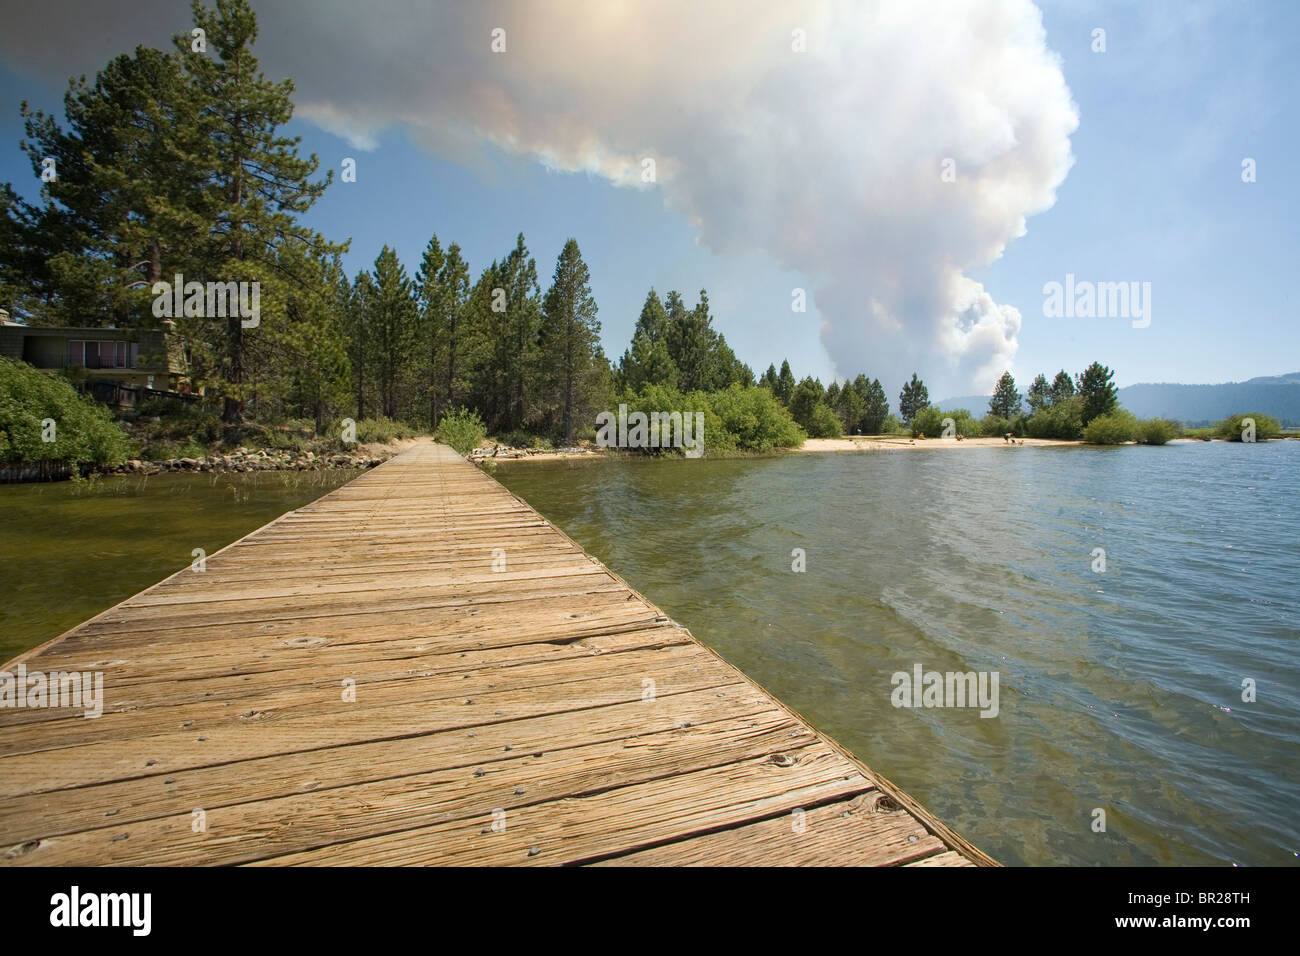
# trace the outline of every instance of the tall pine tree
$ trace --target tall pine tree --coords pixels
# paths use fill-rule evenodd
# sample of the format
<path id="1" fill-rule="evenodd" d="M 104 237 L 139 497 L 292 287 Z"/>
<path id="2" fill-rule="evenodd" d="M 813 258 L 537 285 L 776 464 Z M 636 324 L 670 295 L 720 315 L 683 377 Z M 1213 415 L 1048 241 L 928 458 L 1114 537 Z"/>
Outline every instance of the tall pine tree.
<path id="1" fill-rule="evenodd" d="M 398 419 L 402 402 L 402 392 L 412 360 L 417 340 L 418 309 L 414 285 L 394 251 L 385 244 L 375 262 L 373 273 L 373 291 L 365 316 L 368 334 L 373 350 L 371 354 L 381 413 L 392 419 Z"/>
<path id="2" fill-rule="evenodd" d="M 1012 374 L 1008 370 L 999 378 L 989 404 L 989 413 L 999 418 L 1009 419 L 1020 413 L 1022 401 Z"/>
<path id="3" fill-rule="evenodd" d="M 910 423 L 918 412 L 929 406 L 928 389 L 914 372 L 911 381 L 905 384 L 900 394 L 900 416 L 905 423 Z"/>
<path id="4" fill-rule="evenodd" d="M 197 118 L 196 154 L 190 158 L 204 185 L 189 199 L 191 211 L 209 227 L 195 239 L 195 259 L 203 274 L 191 276 L 194 281 L 260 282 L 261 323 L 282 320 L 289 295 L 313 281 L 315 269 L 286 274 L 278 248 L 285 244 L 309 249 L 313 257 L 325 258 L 343 250 L 296 221 L 317 200 L 331 180 L 311 181 L 319 166 L 315 154 L 305 159 L 298 154 L 300 138 L 282 136 L 278 130 L 292 118 L 292 81 L 273 82 L 264 76 L 251 49 L 257 38 L 257 19 L 246 0 L 217 0 L 214 11 L 193 0 L 194 24 L 205 32 L 207 51 L 192 50 L 190 34 L 181 34 L 174 40 L 183 57 L 187 80 L 185 94 L 192 98 Z M 204 342 L 220 359 L 219 387 L 224 397 L 223 410 L 227 442 L 239 441 L 248 393 L 249 335 L 259 334 L 237 315 L 188 326 L 191 339 Z"/>
<path id="5" fill-rule="evenodd" d="M 572 444 L 576 415 L 586 411 L 584 388 L 594 360 L 600 329 L 595 301 L 591 294 L 589 272 L 575 239 L 569 238 L 559 255 L 552 283 L 544 298 L 544 320 L 540 337 L 540 354 L 544 383 L 558 405 L 560 430 L 566 445 Z"/>

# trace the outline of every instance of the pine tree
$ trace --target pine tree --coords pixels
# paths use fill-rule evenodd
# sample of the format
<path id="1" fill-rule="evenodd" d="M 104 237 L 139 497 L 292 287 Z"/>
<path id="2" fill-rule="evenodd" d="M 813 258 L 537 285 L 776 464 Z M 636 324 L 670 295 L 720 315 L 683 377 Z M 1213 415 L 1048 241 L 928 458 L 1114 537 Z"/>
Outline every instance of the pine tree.
<path id="1" fill-rule="evenodd" d="M 589 270 L 583 261 L 576 239 L 570 238 L 559 255 L 552 283 L 544 298 L 544 318 L 540 338 L 540 352 L 544 380 L 559 404 L 559 424 L 566 445 L 572 445 L 576 413 L 586 410 L 588 403 L 583 388 L 594 360 L 600 329 L 595 301 L 591 294 Z"/>
<path id="2" fill-rule="evenodd" d="M 820 382 L 814 378 L 809 376 L 799 382 L 793 391 L 789 406 L 790 414 L 799 425 L 812 434 L 813 424 L 817 407 L 824 404 L 824 391 Z"/>
<path id="3" fill-rule="evenodd" d="M 768 369 L 760 379 L 758 383 L 759 387 L 767 388 L 775 397 L 779 388 L 777 372 L 774 364 L 770 364 Z"/>
<path id="4" fill-rule="evenodd" d="M 1051 388 L 1044 375 L 1040 373 L 1034 379 L 1026 394 L 1026 398 L 1031 415 L 1039 409 L 1052 405 Z"/>
<path id="5" fill-rule="evenodd" d="M 529 256 L 523 235 L 518 234 L 515 246 L 502 261 L 492 263 L 483 273 L 471 293 L 466 312 L 475 354 L 471 374 L 474 403 L 492 431 L 510 431 L 540 420 L 543 412 L 533 393 L 539 370 L 538 344 L 541 321 L 541 306 L 535 261 Z"/>
<path id="6" fill-rule="evenodd" d="M 90 86 L 83 78 L 71 81 L 63 101 L 67 130 L 52 117 L 21 104 L 27 139 L 21 144 L 39 177 L 46 159 L 53 159 L 55 178 L 42 184 L 42 205 L 26 204 L 6 186 L 6 225 L 0 250 L 11 285 L 22 290 L 11 303 L 14 312 L 34 324 L 154 326 L 149 307 L 152 283 L 183 269 L 193 240 L 204 230 L 187 206 L 201 183 L 200 172 L 190 157 L 200 146 L 195 102 L 186 94 L 179 56 L 139 46 L 133 55 L 122 55 L 109 62 Z"/>
<path id="7" fill-rule="evenodd" d="M 503 337 L 498 344 L 497 356 L 504 359 L 502 369 L 504 376 L 506 416 L 504 422 L 506 428 L 522 428 L 528 419 L 528 402 L 536 378 L 538 359 L 538 341 L 541 319 L 540 294 L 535 261 L 528 253 L 522 233 L 517 236 L 516 246 L 503 260 L 500 271 L 501 288 L 504 292 Z"/>
<path id="8" fill-rule="evenodd" d="M 439 381 L 443 366 L 441 357 L 443 334 L 441 319 L 442 291 L 439 279 L 447 258 L 435 233 L 427 244 L 415 276 L 414 292 L 418 308 L 419 337 L 423 350 L 423 360 L 419 365 L 420 389 L 427 399 L 429 428 L 434 430 L 438 424 L 440 403 L 446 397 Z"/>
<path id="9" fill-rule="evenodd" d="M 859 426 L 863 434 L 878 434 L 882 431 L 885 420 L 889 414 L 889 404 L 885 391 L 878 379 L 868 381 L 865 375 L 860 374 L 854 379 L 853 388 L 863 400 L 864 410 Z"/>
<path id="10" fill-rule="evenodd" d="M 844 429 L 848 434 L 860 433 L 862 428 L 862 422 L 867 410 L 865 401 L 851 383 L 846 382 L 842 388 L 832 397 L 828 388 L 827 402 L 837 413 L 844 425 Z"/>
<path id="11" fill-rule="evenodd" d="M 477 410 L 491 430 L 496 430 L 503 420 L 508 404 L 508 389 L 505 384 L 505 372 L 498 354 L 504 339 L 504 291 L 501 286 L 500 263 L 495 261 L 482 271 L 472 286 L 463 311 L 462 358 L 460 362 L 467 380 L 466 405 Z M 494 303 L 500 307 L 500 311 L 493 311 Z"/>
<path id="12" fill-rule="evenodd" d="M 683 391 L 710 390 L 715 386 L 715 360 L 716 334 L 712 328 L 707 293 L 701 289 L 699 302 L 694 309 L 687 311 L 683 307 L 669 310 L 670 322 L 667 332 L 668 351 L 679 371 L 679 386 Z M 669 294 L 669 301 L 680 303 L 680 298 L 675 291 Z"/>
<path id="13" fill-rule="evenodd" d="M 415 298 L 413 281 L 409 278 L 395 251 L 384 244 L 374 264 L 373 277 L 374 292 L 365 316 L 373 348 L 372 355 L 381 413 L 391 419 L 398 419 L 401 400 L 401 388 L 412 361 L 417 335 L 418 306 Z"/>
<path id="14" fill-rule="evenodd" d="M 448 248 L 438 280 L 440 292 L 439 308 L 433 317 L 440 334 L 446 361 L 446 369 L 443 388 L 447 408 L 456 408 L 466 387 L 460 371 L 461 365 L 468 351 L 467 335 L 463 325 L 470 289 L 468 265 L 463 258 L 459 245 L 453 242 Z"/>
<path id="15" fill-rule="evenodd" d="M 197 116 L 196 152 L 189 160 L 204 184 L 189 198 L 189 211 L 208 227 L 193 240 L 200 281 L 260 282 L 262 324 L 282 319 L 289 295 L 311 281 L 311 275 L 281 273 L 278 249 L 282 244 L 306 247 L 319 259 L 343 250 L 297 223 L 297 217 L 309 209 L 332 180 L 311 181 L 319 166 L 315 154 L 305 159 L 298 155 L 299 137 L 285 137 L 277 131 L 292 118 L 292 81 L 272 82 L 263 75 L 251 49 L 257 37 L 256 17 L 245 0 L 217 0 L 214 11 L 193 0 L 194 24 L 205 31 L 207 52 L 192 51 L 188 33 L 174 38 L 187 74 L 184 95 L 190 98 Z M 245 412 L 249 345 L 240 315 L 188 329 L 193 338 L 206 340 L 212 350 L 221 355 L 220 382 L 227 442 L 238 442 Z"/>
<path id="16" fill-rule="evenodd" d="M 1078 375 L 1077 392 L 1082 400 L 1082 410 L 1081 423 L 1085 426 L 1096 417 L 1111 413 L 1118 405 L 1117 387 L 1113 384 L 1113 373 L 1109 368 L 1094 362 Z"/>
<path id="17" fill-rule="evenodd" d="M 313 264 L 320 270 L 319 280 L 306 290 L 291 293 L 286 305 L 286 322 L 272 332 L 275 350 L 273 371 L 276 394 L 284 396 L 297 415 L 314 419 L 316 434 L 322 434 L 327 419 L 345 400 L 349 387 L 350 365 L 344 328 L 337 318 L 346 309 L 349 288 L 337 257 L 330 262 Z M 313 267 L 303 263 L 286 264 L 286 269 L 301 272 Z"/>
<path id="18" fill-rule="evenodd" d="M 665 312 L 664 335 L 665 340 L 671 328 L 685 319 L 688 313 L 684 301 L 679 293 L 675 290 L 671 290 L 663 302 Z"/>
<path id="19" fill-rule="evenodd" d="M 1013 376 L 1007 370 L 996 383 L 994 392 L 989 405 L 989 413 L 999 418 L 1010 419 L 1021 411 L 1021 397 L 1017 389 Z"/>
<path id="20" fill-rule="evenodd" d="M 670 322 L 668 313 L 654 289 L 650 289 L 634 329 L 632 344 L 620 360 L 617 376 L 619 387 L 638 392 L 647 384 L 660 385 L 677 388 L 679 372 L 668 350 L 667 341 Z M 680 306 L 680 297 L 674 292 L 669 295 L 675 306 Z"/>
<path id="21" fill-rule="evenodd" d="M 444 251 L 435 234 L 427 246 L 415 278 L 415 293 L 419 310 L 419 336 L 425 352 L 419 370 L 419 389 L 426 396 L 429 427 L 435 429 L 444 411 L 455 407 L 465 389 L 459 366 L 464 357 L 464 313 L 469 294 L 469 273 L 458 245 L 453 243 Z"/>
<path id="22" fill-rule="evenodd" d="M 363 270 L 355 278 L 347 299 L 347 307 L 344 314 L 345 331 L 355 388 L 356 420 L 366 418 L 366 401 L 368 377 L 371 366 L 373 350 L 369 332 L 369 318 L 375 297 L 375 288 L 373 280 L 369 273 Z"/>
<path id="23" fill-rule="evenodd" d="M 721 333 L 716 333 L 711 363 L 711 379 L 708 383 L 709 390 L 714 391 L 726 389 L 734 384 L 746 389 L 754 385 L 753 371 L 737 358 Z"/>
<path id="24" fill-rule="evenodd" d="M 652 341 L 648 334 L 640 333 L 635 336 L 629 350 L 625 351 L 620 361 L 618 379 L 620 388 L 629 389 L 635 393 L 639 392 L 647 385 L 659 385 L 674 389 L 678 386 L 678 370 L 669 353 L 665 340 Z"/>
<path id="25" fill-rule="evenodd" d="M 782 403 L 788 407 L 795 388 L 795 381 L 787 359 L 783 361 L 777 380 L 777 388 L 775 395 Z"/>
<path id="26" fill-rule="evenodd" d="M 900 394 L 900 415 L 904 423 L 910 424 L 915 415 L 923 409 L 929 406 L 928 390 L 923 383 L 914 372 L 911 381 L 905 384 Z"/>
<path id="27" fill-rule="evenodd" d="M 1060 370 L 1055 377 L 1050 388 L 1051 405 L 1057 404 L 1075 394 L 1075 387 L 1073 379 L 1065 370 Z"/>
<path id="28" fill-rule="evenodd" d="M 645 335 L 652 344 L 666 339 L 669 322 L 668 314 L 660 300 L 656 291 L 652 288 L 648 294 L 635 327 L 633 335 L 634 340 L 638 335 Z"/>

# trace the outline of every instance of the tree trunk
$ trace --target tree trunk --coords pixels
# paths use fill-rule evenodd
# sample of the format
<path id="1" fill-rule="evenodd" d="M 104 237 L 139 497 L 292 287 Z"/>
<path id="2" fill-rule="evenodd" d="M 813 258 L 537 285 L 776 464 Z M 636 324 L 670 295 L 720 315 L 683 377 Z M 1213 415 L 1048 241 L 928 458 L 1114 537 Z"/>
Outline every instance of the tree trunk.
<path id="1" fill-rule="evenodd" d="M 229 339 L 227 382 L 234 387 L 233 391 L 238 392 L 244 380 L 244 351 L 242 339 L 241 317 L 237 314 L 227 318 L 227 332 Z M 224 440 L 227 444 L 238 445 L 242 439 L 242 430 L 244 406 L 243 398 L 228 394 L 224 397 L 222 418 L 224 425 Z"/>
<path id="2" fill-rule="evenodd" d="M 456 327 L 454 317 L 450 324 L 448 371 L 447 388 L 447 399 L 448 407 L 454 407 L 455 399 L 454 387 L 455 377 L 456 347 Z"/>

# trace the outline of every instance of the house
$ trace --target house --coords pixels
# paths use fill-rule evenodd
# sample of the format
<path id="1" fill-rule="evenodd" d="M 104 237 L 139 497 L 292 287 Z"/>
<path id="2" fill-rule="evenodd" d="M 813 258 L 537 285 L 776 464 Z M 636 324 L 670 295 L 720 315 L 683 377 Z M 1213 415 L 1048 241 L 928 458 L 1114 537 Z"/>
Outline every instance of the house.
<path id="1" fill-rule="evenodd" d="M 120 405 L 122 388 L 188 392 L 189 388 L 181 355 L 170 335 L 171 323 L 166 321 L 164 330 L 148 331 L 108 328 L 38 327 L 12 323 L 4 311 L 0 309 L 0 356 L 23 361 L 37 368 L 49 370 L 84 369 L 86 378 L 100 397 Z"/>

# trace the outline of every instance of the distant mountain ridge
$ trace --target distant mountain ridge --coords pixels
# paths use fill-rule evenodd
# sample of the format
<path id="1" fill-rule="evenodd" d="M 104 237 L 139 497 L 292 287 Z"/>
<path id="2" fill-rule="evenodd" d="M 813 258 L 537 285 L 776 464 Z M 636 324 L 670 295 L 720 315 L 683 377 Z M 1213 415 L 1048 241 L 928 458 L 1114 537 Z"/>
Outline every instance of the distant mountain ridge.
<path id="1" fill-rule="evenodd" d="M 1296 384 L 1300 384 L 1300 372 L 1276 376 L 1263 376 L 1250 379 L 1243 383 L 1226 383 L 1229 384 L 1266 385 Z"/>
<path id="2" fill-rule="evenodd" d="M 1246 381 L 1215 384 L 1142 383 L 1124 387 L 1118 391 L 1120 403 L 1139 418 L 1163 417 L 1194 425 L 1216 422 L 1236 413 L 1253 411 L 1266 413 L 1280 419 L 1285 427 L 1300 425 L 1300 372 L 1272 376 L 1259 376 Z M 990 396 L 958 396 L 939 401 L 939 406 L 946 410 L 967 409 L 977 418 L 987 413 Z M 1020 383 L 1023 396 L 1025 383 Z"/>

